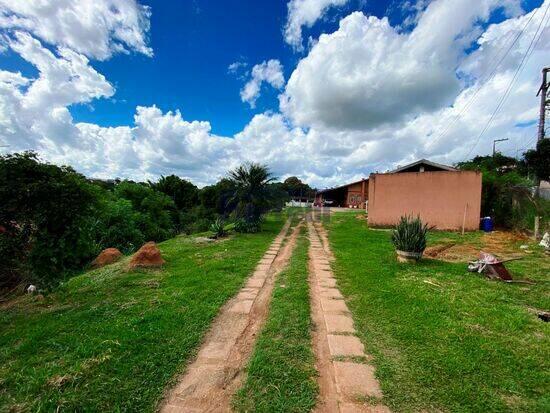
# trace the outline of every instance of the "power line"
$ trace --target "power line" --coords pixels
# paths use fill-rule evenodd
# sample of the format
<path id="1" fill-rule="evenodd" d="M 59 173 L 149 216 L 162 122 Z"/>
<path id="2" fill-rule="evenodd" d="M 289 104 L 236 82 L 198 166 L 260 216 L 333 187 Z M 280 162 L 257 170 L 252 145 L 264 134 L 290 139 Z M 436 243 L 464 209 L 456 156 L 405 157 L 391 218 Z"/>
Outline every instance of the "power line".
<path id="1" fill-rule="evenodd" d="M 535 33 L 514 74 L 510 82 L 508 87 L 503 95 L 500 100 L 488 121 L 476 139 L 476 141 L 470 150 L 465 157 L 464 160 L 468 158 L 479 142 L 481 138 L 491 124 L 496 115 L 503 105 L 510 93 L 513 87 L 518 75 L 523 68 L 525 63 L 531 55 L 531 48 L 537 38 L 537 43 L 540 38 L 539 33 L 543 22 L 550 7 L 550 3 L 546 9 L 544 14 Z"/>
<path id="2" fill-rule="evenodd" d="M 541 8 L 537 8 L 531 15 L 516 37 L 513 40 L 506 50 L 504 54 L 493 68 L 489 76 L 484 83 L 485 84 L 493 79 L 497 72 L 498 68 L 507 56 L 513 47 L 521 37 L 524 33 L 527 27 L 538 12 Z M 466 111 L 470 108 L 482 87 L 482 84 L 480 83 L 475 91 L 466 104 L 462 109 L 439 135 L 427 145 L 427 150 L 434 144 L 441 139 Z M 495 56 L 496 57 L 504 47 L 504 44 L 499 50 Z"/>
<path id="3" fill-rule="evenodd" d="M 535 136 L 531 138 L 527 144 L 519 148 L 518 151 L 522 151 L 527 148 L 531 146 L 536 140 L 537 139 L 537 135 L 535 135 Z"/>
<path id="4" fill-rule="evenodd" d="M 528 148 L 534 143 L 536 142 L 538 138 L 538 134 L 534 134 L 536 135 L 532 136 L 528 143 L 521 147 L 516 149 L 517 153 L 518 152 L 522 151 Z M 550 126 L 546 128 L 545 129 L 545 133 L 549 131 L 550 130 Z"/>

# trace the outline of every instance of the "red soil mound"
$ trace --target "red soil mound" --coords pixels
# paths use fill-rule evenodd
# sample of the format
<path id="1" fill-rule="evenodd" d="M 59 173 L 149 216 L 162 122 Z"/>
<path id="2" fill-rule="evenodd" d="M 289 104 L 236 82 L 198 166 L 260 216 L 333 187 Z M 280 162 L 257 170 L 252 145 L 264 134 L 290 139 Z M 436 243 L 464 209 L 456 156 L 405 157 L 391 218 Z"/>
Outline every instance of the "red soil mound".
<path id="1" fill-rule="evenodd" d="M 118 249 L 114 248 L 107 248 L 100 253 L 92 263 L 92 268 L 99 268 L 109 264 L 111 264 L 117 261 L 122 257 L 122 253 Z"/>
<path id="2" fill-rule="evenodd" d="M 162 266 L 165 262 L 161 255 L 160 251 L 154 242 L 148 242 L 141 247 L 133 256 L 130 262 L 129 269 L 138 268 L 151 268 L 158 267 Z"/>

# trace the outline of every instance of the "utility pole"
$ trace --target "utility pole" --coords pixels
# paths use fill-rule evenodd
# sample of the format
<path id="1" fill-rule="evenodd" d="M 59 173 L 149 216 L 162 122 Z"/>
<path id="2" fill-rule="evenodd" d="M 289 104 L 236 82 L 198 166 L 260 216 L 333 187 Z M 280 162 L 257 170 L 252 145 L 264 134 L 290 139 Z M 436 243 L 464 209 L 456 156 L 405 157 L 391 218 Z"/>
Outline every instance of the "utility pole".
<path id="1" fill-rule="evenodd" d="M 550 102 L 547 97 L 548 93 L 548 89 L 547 74 L 550 70 L 550 66 L 542 69 L 542 82 L 537 94 L 538 97 L 540 93 L 541 100 L 540 101 L 540 109 L 538 131 L 538 141 L 539 141 L 545 138 L 545 121 L 546 109 Z"/>
<path id="2" fill-rule="evenodd" d="M 493 155 L 492 153 L 493 158 L 495 157 L 496 153 L 496 142 L 508 141 L 510 139 L 508 138 L 505 138 L 501 139 L 497 139 L 493 140 Z"/>
<path id="3" fill-rule="evenodd" d="M 538 131 L 537 142 L 539 142 L 545 138 L 545 119 L 547 106 L 549 106 L 550 101 L 548 98 L 548 90 L 547 73 L 550 71 L 550 67 L 546 67 L 542 69 L 542 82 L 537 94 L 538 97 L 540 93 L 540 109 Z M 538 241 L 540 226 L 540 218 L 537 213 L 535 217 L 534 230 L 534 239 Z M 540 178 L 536 175 L 535 180 L 536 184 L 534 197 L 536 203 L 539 196 L 540 188 Z"/>

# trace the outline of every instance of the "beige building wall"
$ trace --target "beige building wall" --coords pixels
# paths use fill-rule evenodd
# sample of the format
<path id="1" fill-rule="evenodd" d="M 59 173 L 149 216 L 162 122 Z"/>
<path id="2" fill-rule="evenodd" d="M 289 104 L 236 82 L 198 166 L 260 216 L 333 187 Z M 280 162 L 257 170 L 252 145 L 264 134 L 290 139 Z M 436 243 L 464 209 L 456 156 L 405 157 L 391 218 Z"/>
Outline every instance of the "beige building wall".
<path id="1" fill-rule="evenodd" d="M 394 226 L 402 215 L 419 215 L 423 221 L 439 229 L 454 230 L 461 230 L 464 221 L 465 230 L 477 230 L 479 226 L 481 199 L 481 173 L 472 171 L 439 171 L 435 172 L 420 172 L 385 174 L 372 174 L 369 179 L 368 192 L 368 221 L 370 226 Z"/>

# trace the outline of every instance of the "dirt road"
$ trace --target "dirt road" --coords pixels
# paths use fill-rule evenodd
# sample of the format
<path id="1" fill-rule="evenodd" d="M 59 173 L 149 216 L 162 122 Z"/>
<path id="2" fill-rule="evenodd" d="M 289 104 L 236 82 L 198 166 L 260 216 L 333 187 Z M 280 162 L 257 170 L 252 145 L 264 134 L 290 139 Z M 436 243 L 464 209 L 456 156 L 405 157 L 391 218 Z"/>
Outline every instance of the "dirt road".
<path id="1" fill-rule="evenodd" d="M 290 221 L 288 221 L 258 264 L 253 274 L 237 295 L 223 306 L 206 335 L 197 357 L 188 367 L 176 386 L 169 392 L 160 409 L 163 412 L 226 412 L 231 410 L 231 398 L 243 381 L 244 369 L 253 349 L 257 336 L 267 317 L 275 278 L 288 263 L 294 249 L 301 224 L 295 227 L 288 236 Z"/>

